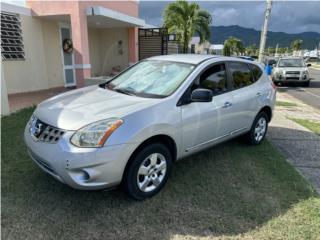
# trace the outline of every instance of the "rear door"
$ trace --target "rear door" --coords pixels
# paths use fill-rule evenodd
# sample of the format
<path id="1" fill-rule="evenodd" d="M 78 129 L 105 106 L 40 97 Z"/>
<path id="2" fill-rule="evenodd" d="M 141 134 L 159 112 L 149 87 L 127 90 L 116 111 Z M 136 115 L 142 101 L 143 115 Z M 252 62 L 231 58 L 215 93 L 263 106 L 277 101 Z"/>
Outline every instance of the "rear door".
<path id="1" fill-rule="evenodd" d="M 261 94 L 256 83 L 250 67 L 248 63 L 237 61 L 227 62 L 227 66 L 231 81 L 232 95 L 233 104 L 232 111 L 233 119 L 230 131 L 234 133 L 245 131 L 250 129 L 253 120 L 256 114 L 258 103 L 258 99 Z"/>

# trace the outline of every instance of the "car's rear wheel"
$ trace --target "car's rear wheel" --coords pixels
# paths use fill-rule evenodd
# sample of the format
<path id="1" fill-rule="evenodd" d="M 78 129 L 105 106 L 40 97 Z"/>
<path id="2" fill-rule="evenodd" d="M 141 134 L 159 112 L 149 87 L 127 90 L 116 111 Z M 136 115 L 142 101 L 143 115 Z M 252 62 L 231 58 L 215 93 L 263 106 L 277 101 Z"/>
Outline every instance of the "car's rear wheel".
<path id="1" fill-rule="evenodd" d="M 172 157 L 170 152 L 168 148 L 163 144 L 159 143 L 153 143 L 141 149 L 131 160 L 127 166 L 124 178 L 124 185 L 127 193 L 132 197 L 137 200 L 142 200 L 153 196 L 159 192 L 164 186 L 167 180 L 171 170 L 172 161 Z"/>
<path id="2" fill-rule="evenodd" d="M 268 115 L 263 111 L 256 116 L 256 117 L 249 132 L 248 132 L 246 136 L 249 143 L 253 145 L 256 145 L 261 144 L 264 139 L 267 132 L 268 126 L 268 120 L 269 122 Z"/>

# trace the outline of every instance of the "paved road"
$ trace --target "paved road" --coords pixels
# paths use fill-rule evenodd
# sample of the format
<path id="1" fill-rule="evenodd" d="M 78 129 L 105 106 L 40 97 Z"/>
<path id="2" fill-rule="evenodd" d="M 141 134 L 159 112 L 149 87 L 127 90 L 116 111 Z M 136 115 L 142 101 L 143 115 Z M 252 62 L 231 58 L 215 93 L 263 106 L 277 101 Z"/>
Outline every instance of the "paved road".
<path id="1" fill-rule="evenodd" d="M 309 72 L 311 80 L 310 85 L 309 87 L 301 87 L 293 85 L 285 86 L 278 87 L 278 91 L 283 92 L 285 92 L 307 104 L 320 110 L 320 70 L 312 69 L 314 68 L 309 68 Z"/>

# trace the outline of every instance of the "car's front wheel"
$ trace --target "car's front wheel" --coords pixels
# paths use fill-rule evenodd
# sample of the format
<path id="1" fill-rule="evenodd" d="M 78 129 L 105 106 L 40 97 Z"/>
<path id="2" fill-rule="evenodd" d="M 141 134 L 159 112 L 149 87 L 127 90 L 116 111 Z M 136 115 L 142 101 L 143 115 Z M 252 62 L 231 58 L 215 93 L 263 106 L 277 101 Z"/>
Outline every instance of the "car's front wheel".
<path id="1" fill-rule="evenodd" d="M 256 116 L 256 117 L 249 132 L 248 132 L 246 136 L 249 143 L 253 145 L 257 145 L 261 143 L 264 139 L 267 132 L 268 126 L 268 120 L 269 122 L 268 115 L 263 111 Z"/>
<path id="2" fill-rule="evenodd" d="M 154 143 L 143 147 L 135 156 L 134 155 L 126 169 L 124 179 L 124 185 L 127 193 L 132 197 L 137 200 L 142 200 L 153 196 L 159 192 L 163 187 L 167 180 L 171 170 L 172 161 L 172 157 L 170 152 L 168 148 L 163 144 L 159 143 Z"/>

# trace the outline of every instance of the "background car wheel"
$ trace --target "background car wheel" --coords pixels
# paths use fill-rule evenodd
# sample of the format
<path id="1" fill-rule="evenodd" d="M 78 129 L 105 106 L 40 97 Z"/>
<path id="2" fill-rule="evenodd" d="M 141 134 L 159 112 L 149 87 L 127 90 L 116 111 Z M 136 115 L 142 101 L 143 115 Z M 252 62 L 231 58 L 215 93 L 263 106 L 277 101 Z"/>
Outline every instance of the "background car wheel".
<path id="1" fill-rule="evenodd" d="M 161 190 L 165 184 L 171 171 L 172 163 L 172 157 L 170 152 L 168 148 L 164 145 L 160 143 L 153 143 L 141 149 L 138 153 L 134 155 L 126 169 L 124 179 L 124 186 L 127 193 L 133 198 L 137 200 L 142 200 L 153 196 Z"/>
<path id="2" fill-rule="evenodd" d="M 260 112 L 256 117 L 249 132 L 248 132 L 246 136 L 248 141 L 251 145 L 256 145 L 261 144 L 264 139 L 267 132 L 268 126 L 268 120 L 269 122 L 268 115 L 264 112 Z"/>

